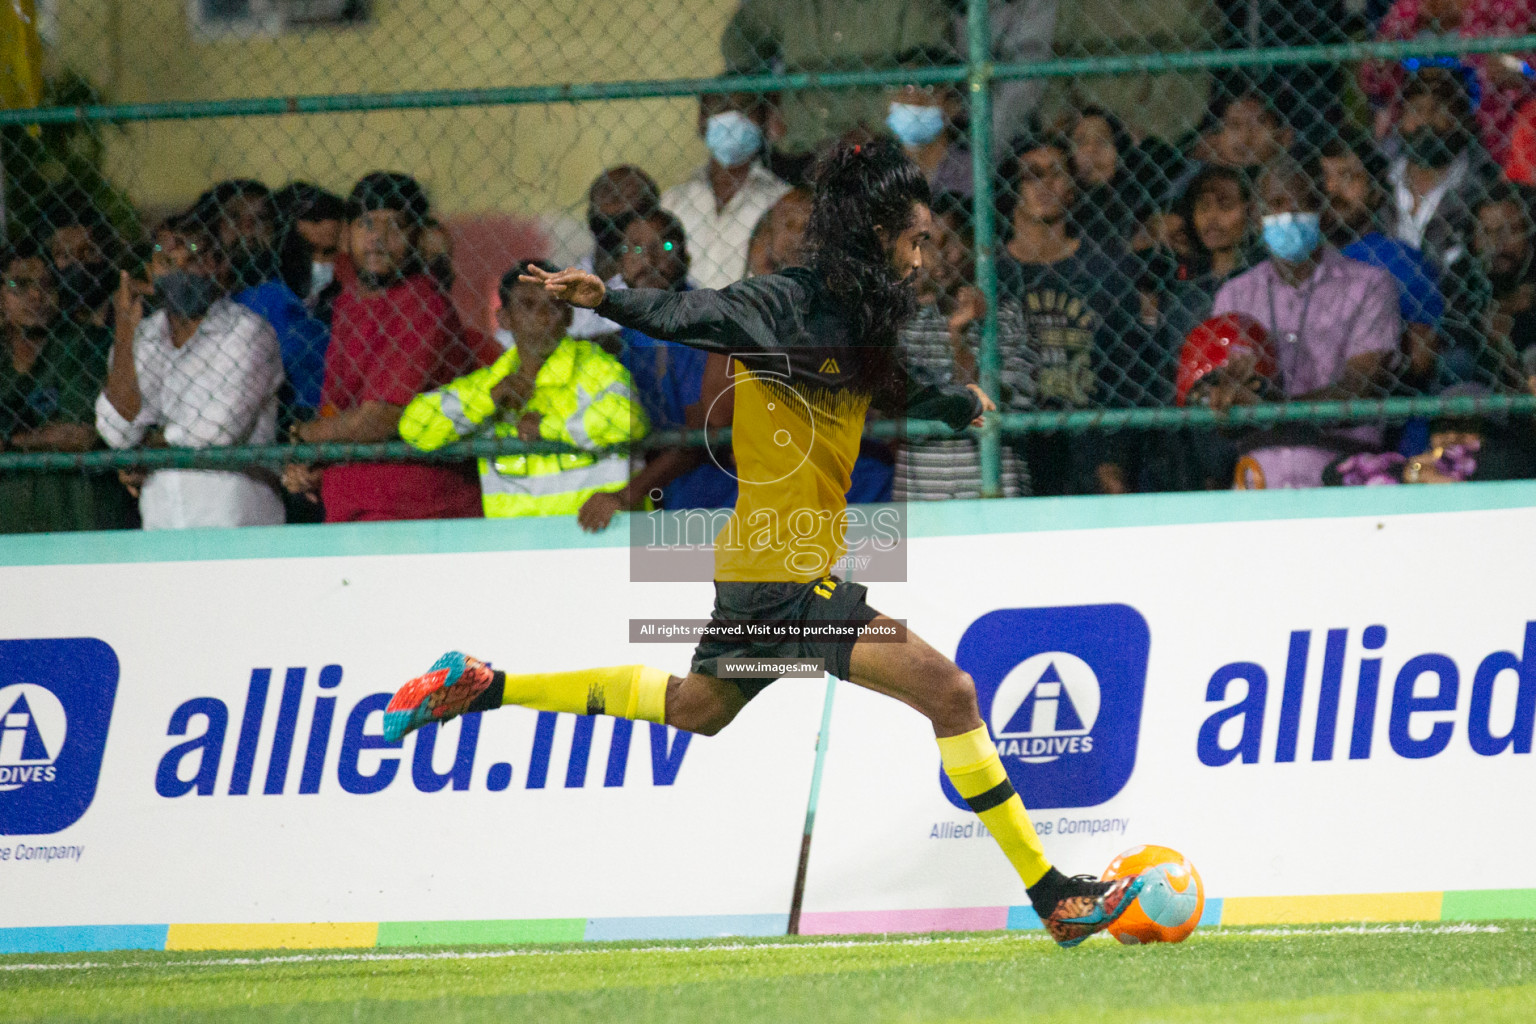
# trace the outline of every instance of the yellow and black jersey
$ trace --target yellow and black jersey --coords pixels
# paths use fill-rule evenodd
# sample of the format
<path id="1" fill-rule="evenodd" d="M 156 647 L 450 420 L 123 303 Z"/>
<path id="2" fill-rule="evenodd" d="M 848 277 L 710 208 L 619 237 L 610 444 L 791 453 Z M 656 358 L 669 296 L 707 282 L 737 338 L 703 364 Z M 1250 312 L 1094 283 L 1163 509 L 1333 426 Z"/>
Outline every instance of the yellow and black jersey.
<path id="1" fill-rule="evenodd" d="M 863 346 L 853 337 L 854 327 L 811 270 L 791 267 L 781 273 L 748 279 L 720 290 L 665 291 L 646 289 L 611 291 L 597 310 L 600 315 L 653 337 L 730 355 L 734 401 L 732 441 L 739 487 L 735 512 L 716 538 L 715 579 L 742 582 L 805 582 L 825 577 L 845 552 L 846 495 L 871 399 L 894 393 L 903 397 L 907 417 L 938 419 L 959 430 L 981 413 L 980 398 L 963 386 L 941 383 L 917 366 L 904 366 L 894 346 Z"/>

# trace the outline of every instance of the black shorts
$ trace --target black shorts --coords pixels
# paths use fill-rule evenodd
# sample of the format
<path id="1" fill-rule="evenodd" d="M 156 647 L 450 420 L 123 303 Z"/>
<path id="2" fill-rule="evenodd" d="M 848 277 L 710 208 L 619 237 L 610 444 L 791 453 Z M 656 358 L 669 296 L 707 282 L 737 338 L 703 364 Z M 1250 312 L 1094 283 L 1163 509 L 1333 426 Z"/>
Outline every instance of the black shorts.
<path id="1" fill-rule="evenodd" d="M 808 582 L 747 582 L 715 581 L 716 599 L 710 622 L 719 624 L 748 621 L 755 622 L 796 623 L 830 621 L 864 626 L 879 614 L 865 603 L 867 587 L 830 576 L 821 580 Z M 771 659 L 822 658 L 826 671 L 840 679 L 848 680 L 852 649 L 857 640 L 854 636 L 786 641 L 754 641 L 737 637 L 707 638 L 696 647 L 690 669 L 720 678 L 715 660 L 722 657 Z M 758 695 L 774 678 L 760 677 L 726 679 L 740 688 L 747 700 Z"/>

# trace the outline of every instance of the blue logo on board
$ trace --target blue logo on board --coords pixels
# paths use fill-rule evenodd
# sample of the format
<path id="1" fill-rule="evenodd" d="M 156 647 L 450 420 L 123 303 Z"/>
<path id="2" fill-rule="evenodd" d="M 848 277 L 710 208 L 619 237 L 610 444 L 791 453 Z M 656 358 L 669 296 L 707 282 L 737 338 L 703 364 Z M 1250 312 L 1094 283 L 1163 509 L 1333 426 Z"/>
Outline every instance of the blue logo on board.
<path id="1" fill-rule="evenodd" d="M 38 835 L 59 832 L 78 821 L 92 802 L 97 786 L 118 679 L 118 661 L 111 647 L 98 639 L 0 641 L 0 835 Z"/>
<path id="2" fill-rule="evenodd" d="M 1151 637 L 1145 620 L 1134 608 L 1119 604 L 1057 608 L 996 610 L 976 619 L 961 638 L 955 661 L 974 678 L 981 712 L 1012 783 L 1029 809 L 1096 806 L 1112 798 L 1125 786 L 1134 767 Z M 960 809 L 967 806 L 940 771 L 945 796 Z"/>

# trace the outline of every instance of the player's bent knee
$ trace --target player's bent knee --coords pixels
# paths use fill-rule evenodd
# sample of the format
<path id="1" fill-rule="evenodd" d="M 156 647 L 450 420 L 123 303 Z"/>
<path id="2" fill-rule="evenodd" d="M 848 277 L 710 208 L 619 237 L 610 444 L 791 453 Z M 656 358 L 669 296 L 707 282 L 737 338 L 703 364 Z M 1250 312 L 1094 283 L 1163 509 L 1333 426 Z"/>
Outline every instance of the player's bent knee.
<path id="1" fill-rule="evenodd" d="M 932 695 L 930 718 L 937 724 L 943 724 L 958 728 L 970 727 L 980 716 L 973 679 L 968 673 L 952 666 L 937 678 Z"/>
<path id="2" fill-rule="evenodd" d="M 694 705 L 680 709 L 675 717 L 669 710 L 667 717 L 667 723 L 681 730 L 705 736 L 714 736 L 723 730 L 735 717 L 736 710 L 722 706 L 708 707 Z"/>
<path id="3" fill-rule="evenodd" d="M 709 717 L 699 720 L 688 731 L 707 737 L 716 735 L 724 729 L 735 717 L 734 711 L 722 711 Z"/>
<path id="4" fill-rule="evenodd" d="M 716 735 L 733 721 L 740 708 L 739 702 L 728 700 L 727 695 L 717 687 L 690 686 L 674 676 L 669 685 L 666 713 L 666 723 L 681 730 L 708 736 Z"/>

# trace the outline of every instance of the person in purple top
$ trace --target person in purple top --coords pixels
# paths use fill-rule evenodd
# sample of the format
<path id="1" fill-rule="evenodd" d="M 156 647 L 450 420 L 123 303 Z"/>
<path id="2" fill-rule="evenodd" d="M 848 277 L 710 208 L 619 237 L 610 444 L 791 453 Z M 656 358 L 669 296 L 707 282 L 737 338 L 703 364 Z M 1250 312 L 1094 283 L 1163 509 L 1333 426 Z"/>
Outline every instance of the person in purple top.
<path id="1" fill-rule="evenodd" d="M 1251 315 L 1269 331 L 1280 368 L 1280 389 L 1289 401 L 1317 401 L 1379 396 L 1391 361 L 1399 350 L 1401 326 L 1397 285 L 1385 269 L 1346 258 L 1322 238 L 1321 217 L 1324 202 L 1316 160 L 1306 166 L 1286 156 L 1269 164 L 1260 175 L 1257 189 L 1263 242 L 1269 258 L 1223 285 L 1215 296 L 1212 315 L 1233 312 Z M 1324 468 L 1343 454 L 1380 445 L 1382 429 L 1372 426 L 1332 429 L 1297 426 L 1259 432 L 1247 439 L 1237 472 L 1238 488 L 1320 487 Z M 1259 400 L 1244 388 L 1226 385 L 1212 393 L 1212 406 L 1220 408 Z"/>

